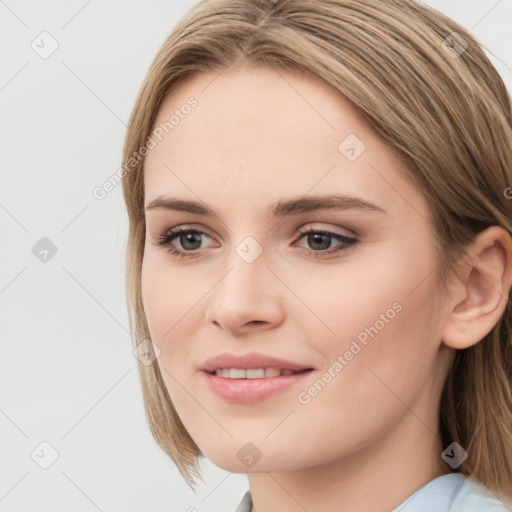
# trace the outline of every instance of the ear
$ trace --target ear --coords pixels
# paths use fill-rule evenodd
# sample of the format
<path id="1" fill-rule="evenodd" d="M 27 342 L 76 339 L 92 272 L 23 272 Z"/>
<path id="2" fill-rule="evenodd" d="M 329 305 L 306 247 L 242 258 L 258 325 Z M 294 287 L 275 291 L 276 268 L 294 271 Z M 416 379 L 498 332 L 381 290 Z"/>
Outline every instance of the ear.
<path id="1" fill-rule="evenodd" d="M 506 306 L 510 289 L 512 285 L 512 238 L 508 232 L 499 226 L 493 226 L 478 234 L 474 241 L 468 249 L 462 270 L 459 274 L 459 279 L 454 286 L 450 304 L 451 310 L 444 326 L 442 339 L 445 345 L 455 349 L 464 349 L 476 344 L 484 338 L 498 322 Z"/>

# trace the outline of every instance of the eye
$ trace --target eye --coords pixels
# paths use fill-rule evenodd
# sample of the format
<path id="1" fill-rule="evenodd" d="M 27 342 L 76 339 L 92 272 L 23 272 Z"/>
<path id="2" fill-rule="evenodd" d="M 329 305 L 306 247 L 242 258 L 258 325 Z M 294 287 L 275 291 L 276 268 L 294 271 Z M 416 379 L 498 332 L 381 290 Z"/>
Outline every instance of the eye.
<path id="1" fill-rule="evenodd" d="M 154 245 L 166 247 L 168 252 L 177 257 L 195 257 L 199 256 L 198 249 L 200 249 L 202 236 L 210 237 L 204 232 L 200 230 L 181 227 L 177 227 L 162 233 Z M 309 229 L 304 231 L 299 231 L 300 236 L 296 239 L 294 243 L 304 238 L 312 249 L 306 249 L 306 253 L 316 257 L 326 256 L 346 250 L 354 246 L 358 241 L 357 239 L 345 236 L 338 233 L 322 230 Z M 183 250 L 176 248 L 173 242 L 178 239 Z M 332 249 L 331 245 L 333 239 L 340 244 Z"/>
<path id="2" fill-rule="evenodd" d="M 297 241 L 306 237 L 306 240 L 309 246 L 319 250 L 305 250 L 315 257 L 329 256 L 329 255 L 343 251 L 353 247 L 357 244 L 358 240 L 354 238 L 345 236 L 334 232 L 323 230 L 316 230 L 311 228 L 307 230 L 298 232 L 302 235 L 298 237 Z M 333 239 L 341 243 L 339 245 L 331 249 L 331 243 Z"/>
<path id="3" fill-rule="evenodd" d="M 178 227 L 179 228 L 174 228 L 160 235 L 156 244 L 158 246 L 165 246 L 172 255 L 180 257 L 194 257 L 197 255 L 192 252 L 200 248 L 202 235 L 206 236 L 210 238 L 207 234 L 202 231 L 195 229 L 190 229 Z M 173 245 L 173 241 L 179 237 L 180 243 L 185 250 L 184 252 L 178 249 Z"/>

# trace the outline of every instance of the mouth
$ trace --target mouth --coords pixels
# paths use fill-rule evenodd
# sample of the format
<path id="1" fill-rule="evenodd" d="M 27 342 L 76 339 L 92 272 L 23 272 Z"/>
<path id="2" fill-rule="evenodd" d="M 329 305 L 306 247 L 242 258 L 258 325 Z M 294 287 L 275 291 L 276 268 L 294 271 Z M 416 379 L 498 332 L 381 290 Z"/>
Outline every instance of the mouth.
<path id="1" fill-rule="evenodd" d="M 221 377 L 231 379 L 256 379 L 273 378 L 298 374 L 311 371 L 314 368 L 310 368 L 299 370 L 283 369 L 268 367 L 270 368 L 254 368 L 250 369 L 232 368 L 219 368 L 207 373 Z"/>

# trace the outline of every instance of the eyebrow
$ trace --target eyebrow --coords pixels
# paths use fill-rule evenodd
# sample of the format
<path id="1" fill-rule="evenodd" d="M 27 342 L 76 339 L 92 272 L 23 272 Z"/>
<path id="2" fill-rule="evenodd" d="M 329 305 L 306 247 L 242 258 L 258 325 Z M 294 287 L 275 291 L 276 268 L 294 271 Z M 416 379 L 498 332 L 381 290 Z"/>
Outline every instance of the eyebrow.
<path id="1" fill-rule="evenodd" d="M 358 197 L 347 195 L 335 195 L 331 196 L 311 196 L 286 199 L 281 200 L 268 208 L 274 217 L 283 217 L 308 212 L 323 210 L 331 210 L 340 211 L 357 209 L 371 211 L 379 213 L 387 213 L 384 209 L 373 203 Z M 192 213 L 212 217 L 216 216 L 213 210 L 201 203 L 196 201 L 187 200 L 171 197 L 161 196 L 150 202 L 146 207 L 146 210 L 164 209 Z"/>

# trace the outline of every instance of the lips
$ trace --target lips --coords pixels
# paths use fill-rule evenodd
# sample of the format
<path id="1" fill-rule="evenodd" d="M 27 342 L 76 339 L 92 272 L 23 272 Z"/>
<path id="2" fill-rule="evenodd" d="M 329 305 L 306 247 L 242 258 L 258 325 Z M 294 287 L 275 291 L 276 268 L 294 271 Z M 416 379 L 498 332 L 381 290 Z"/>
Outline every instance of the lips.
<path id="1" fill-rule="evenodd" d="M 301 388 L 304 389 L 305 385 L 305 381 L 314 370 L 304 370 L 291 375 L 283 375 L 275 377 L 265 378 L 256 378 L 236 379 L 226 378 L 218 376 L 213 373 L 201 372 L 201 376 L 205 381 L 209 390 L 227 403 L 238 404 L 252 404 L 269 399 L 273 396 L 279 393 L 283 393 L 287 390 L 289 391 L 302 384 Z"/>
<path id="2" fill-rule="evenodd" d="M 207 360 L 200 369 L 208 373 L 212 373 L 216 370 L 225 368 L 230 369 L 250 369 L 273 368 L 284 370 L 292 370 L 298 372 L 304 370 L 313 370 L 313 366 L 296 363 L 259 353 L 253 352 L 247 354 L 239 355 L 228 353 L 223 353 Z"/>

